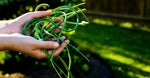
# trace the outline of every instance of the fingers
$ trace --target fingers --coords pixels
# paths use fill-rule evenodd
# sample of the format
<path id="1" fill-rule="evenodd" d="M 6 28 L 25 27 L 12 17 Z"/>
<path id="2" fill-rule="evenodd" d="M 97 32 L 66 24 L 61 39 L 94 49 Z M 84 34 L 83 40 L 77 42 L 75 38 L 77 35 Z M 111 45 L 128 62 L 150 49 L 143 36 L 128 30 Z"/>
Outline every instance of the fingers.
<path id="1" fill-rule="evenodd" d="M 71 41 L 68 40 L 64 40 L 66 41 L 62 43 L 61 42 L 61 47 L 57 48 L 54 54 L 54 56 L 58 56 L 64 49 L 66 45 L 67 46 L 67 43 L 69 43 Z M 51 50 L 50 53 L 51 55 Z M 66 44 L 65 42 L 66 42 L 67 42 Z"/>
<path id="2" fill-rule="evenodd" d="M 65 18 L 61 17 L 56 19 L 55 18 L 54 23 L 57 23 Z M 60 29 L 59 28 L 55 28 L 54 31 L 54 33 L 59 33 L 60 31 Z M 61 29 L 63 27 L 64 23 L 63 21 L 59 26 Z"/>
<path id="3" fill-rule="evenodd" d="M 39 49 L 38 50 L 35 50 L 32 52 L 32 54 L 28 54 L 30 56 L 39 59 L 47 58 L 47 55 L 42 50 L 39 50 Z M 34 54 L 34 55 L 33 55 Z"/>
<path id="4" fill-rule="evenodd" d="M 37 47 L 38 48 L 51 49 L 58 48 L 59 44 L 57 42 L 47 41 L 38 41 L 40 42 L 36 43 Z"/>
<path id="5" fill-rule="evenodd" d="M 57 56 L 64 50 L 65 46 L 66 46 L 68 45 L 66 44 L 70 42 L 69 40 L 65 40 L 65 42 L 61 43 L 61 46 L 55 50 L 54 55 L 54 57 Z M 34 53 L 35 55 L 31 57 L 34 57 L 38 59 L 47 58 L 48 57 L 42 50 L 38 51 L 40 50 L 34 52 L 36 53 Z M 52 54 L 53 50 L 49 50 L 51 51 L 48 51 L 50 55 Z M 66 42 L 67 42 L 67 43 L 66 43 Z"/>
<path id="6" fill-rule="evenodd" d="M 55 34 L 59 33 L 61 30 L 59 28 L 55 28 L 54 31 Z"/>
<path id="7" fill-rule="evenodd" d="M 56 34 L 60 32 L 61 30 L 59 28 L 55 28 L 54 30 L 54 34 L 55 32 Z M 61 29 L 63 27 L 64 23 L 63 21 L 59 26 Z"/>
<path id="8" fill-rule="evenodd" d="M 34 44 L 38 46 L 38 48 L 51 49 L 58 48 L 59 46 L 60 45 L 56 42 L 52 42 L 57 40 L 57 38 L 56 38 L 51 38 L 50 41 L 41 41 L 37 40 L 39 41 L 35 43 L 37 44 Z M 61 36 L 60 39 L 65 40 L 66 37 L 65 36 Z"/>
<path id="9" fill-rule="evenodd" d="M 56 23 L 64 19 L 65 18 L 61 17 L 56 19 L 53 21 Z"/>
<path id="10" fill-rule="evenodd" d="M 50 41 L 56 41 L 58 39 L 56 38 L 51 38 Z M 65 40 L 66 37 L 64 36 L 59 37 L 63 40 Z"/>
<path id="11" fill-rule="evenodd" d="M 50 15 L 52 12 L 53 11 L 39 11 L 35 12 L 29 12 L 23 15 L 22 15 L 14 20 L 15 21 L 20 24 L 23 24 L 27 22 L 32 19 L 46 16 Z"/>
<path id="12" fill-rule="evenodd" d="M 51 11 L 39 11 L 35 12 L 31 12 L 29 16 L 30 16 L 33 18 L 31 19 L 36 18 L 47 16 L 51 14 L 53 12 Z"/>
<path id="13" fill-rule="evenodd" d="M 60 32 L 61 30 L 58 28 L 54 28 L 54 33 L 56 33 L 56 34 Z M 64 23 L 63 21 L 59 26 L 61 29 L 63 27 Z"/>
<path id="14" fill-rule="evenodd" d="M 60 28 L 62 28 L 64 24 L 64 22 L 63 21 L 60 25 L 59 24 Z"/>

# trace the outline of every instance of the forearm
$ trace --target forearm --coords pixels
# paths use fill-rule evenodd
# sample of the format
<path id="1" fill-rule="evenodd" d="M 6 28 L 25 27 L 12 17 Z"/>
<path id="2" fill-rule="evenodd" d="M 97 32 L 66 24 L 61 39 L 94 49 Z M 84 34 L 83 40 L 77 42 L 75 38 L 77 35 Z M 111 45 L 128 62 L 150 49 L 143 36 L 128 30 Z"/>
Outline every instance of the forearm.
<path id="1" fill-rule="evenodd" d="M 11 32 L 10 21 L 0 21 L 0 34 L 10 34 Z"/>
<path id="2" fill-rule="evenodd" d="M 5 50 L 9 50 L 10 47 L 9 47 L 11 44 L 11 35 L 5 34 L 0 34 L 0 51 Z"/>

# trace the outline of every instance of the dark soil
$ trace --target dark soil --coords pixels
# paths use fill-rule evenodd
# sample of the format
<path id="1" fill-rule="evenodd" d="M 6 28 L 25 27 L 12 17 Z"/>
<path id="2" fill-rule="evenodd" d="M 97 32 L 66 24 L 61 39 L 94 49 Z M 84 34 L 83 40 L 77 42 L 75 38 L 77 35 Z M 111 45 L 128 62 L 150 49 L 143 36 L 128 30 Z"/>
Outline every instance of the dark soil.
<path id="1" fill-rule="evenodd" d="M 12 61 L 8 60 L 10 61 L 6 61 L 5 65 L 0 65 L 0 70 L 4 71 L 4 75 L 0 75 L 0 78 L 6 78 L 4 77 L 9 78 L 59 78 L 57 74 L 56 73 L 53 68 L 50 68 L 47 66 L 33 65 L 32 61 L 33 63 L 33 60 L 31 59 L 27 59 L 27 60 L 22 61 L 24 62 L 13 62 L 13 59 Z M 109 67 L 105 64 L 105 62 L 101 60 L 101 59 L 91 55 L 89 58 L 90 60 L 89 66 L 90 68 L 89 72 L 82 76 L 77 76 L 77 72 L 75 76 L 74 74 L 74 78 L 113 78 L 113 76 L 112 72 Z M 8 73 L 10 74 L 5 74 Z"/>
<path id="2" fill-rule="evenodd" d="M 99 59 L 92 56 L 90 56 L 89 60 L 90 58 L 90 65 L 89 63 L 90 67 L 90 72 L 87 74 L 83 76 L 79 77 L 74 76 L 76 77 L 74 78 L 113 78 L 113 76 L 112 72 L 108 66 L 104 63 L 102 63 L 104 62 Z"/>

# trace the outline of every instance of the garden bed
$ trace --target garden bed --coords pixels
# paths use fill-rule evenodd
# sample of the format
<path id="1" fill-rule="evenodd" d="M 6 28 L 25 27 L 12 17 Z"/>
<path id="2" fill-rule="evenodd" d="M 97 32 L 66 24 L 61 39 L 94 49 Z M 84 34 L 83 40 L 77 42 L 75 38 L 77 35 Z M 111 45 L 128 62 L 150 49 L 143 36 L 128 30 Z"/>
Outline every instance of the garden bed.
<path id="1" fill-rule="evenodd" d="M 13 78 L 60 78 L 57 75 L 57 74 L 53 68 L 49 68 L 48 66 L 34 65 L 33 63 L 35 59 L 28 57 L 30 58 L 24 59 L 21 60 L 23 61 L 17 62 L 16 63 L 15 59 L 12 59 L 5 62 L 5 65 L 0 65 L 0 69 L 3 71 L 3 75 L 0 75 L 0 77 Z M 96 55 L 91 54 L 89 58 L 90 62 L 89 63 L 89 68 L 88 72 L 84 73 L 82 76 L 77 73 L 72 72 L 74 77 L 75 78 L 113 78 L 112 72 L 105 62 L 100 58 L 95 56 Z"/>

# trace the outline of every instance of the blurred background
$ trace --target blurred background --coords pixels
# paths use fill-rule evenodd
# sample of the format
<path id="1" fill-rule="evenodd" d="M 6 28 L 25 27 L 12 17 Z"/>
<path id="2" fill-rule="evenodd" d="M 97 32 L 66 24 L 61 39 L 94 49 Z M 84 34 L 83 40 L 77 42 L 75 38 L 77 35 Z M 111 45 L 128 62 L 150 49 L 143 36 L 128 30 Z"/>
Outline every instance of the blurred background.
<path id="1" fill-rule="evenodd" d="M 103 71 L 98 73 L 99 75 L 95 75 L 88 77 L 84 78 L 150 78 L 150 22 L 150 0 L 0 0 L 0 20 L 9 20 L 14 19 L 19 16 L 27 12 L 32 12 L 38 4 L 44 3 L 48 3 L 52 9 L 62 5 L 74 5 L 83 2 L 87 3 L 81 8 L 86 8 L 87 10 L 85 13 L 90 21 L 89 25 L 79 26 L 76 31 L 67 34 L 68 38 L 73 41 L 75 45 L 89 57 L 93 56 L 95 61 L 96 60 L 103 64 L 98 66 L 92 60 L 93 66 L 100 67 L 96 69 Z M 34 59 L 22 54 L 18 54 L 13 52 L 7 51 L 2 51 L 0 54 L 0 73 L 2 76 L 9 77 L 13 73 L 18 72 L 22 72 L 16 75 L 28 75 L 32 73 L 33 77 L 35 73 L 29 72 L 29 70 L 22 71 L 23 68 L 29 68 L 31 64 L 33 72 L 37 71 L 37 68 L 41 69 L 45 72 L 47 64 L 45 60 L 40 60 Z M 73 56 L 74 63 L 73 64 L 73 71 L 78 75 L 82 76 L 81 78 L 91 72 L 94 72 L 90 63 L 83 62 L 83 59 L 79 61 L 80 57 L 78 56 Z M 21 67 L 14 67 L 13 64 L 17 65 Z M 100 74 L 104 74 L 107 76 L 101 76 Z M 45 71 L 43 68 L 45 65 Z M 106 75 L 105 73 L 110 73 Z M 31 71 L 31 67 L 30 70 Z"/>

